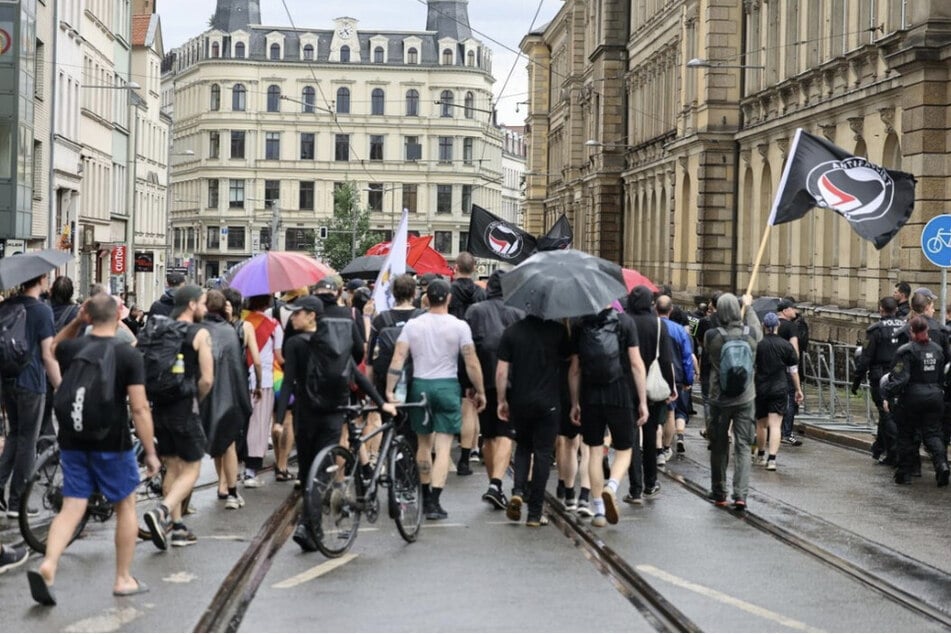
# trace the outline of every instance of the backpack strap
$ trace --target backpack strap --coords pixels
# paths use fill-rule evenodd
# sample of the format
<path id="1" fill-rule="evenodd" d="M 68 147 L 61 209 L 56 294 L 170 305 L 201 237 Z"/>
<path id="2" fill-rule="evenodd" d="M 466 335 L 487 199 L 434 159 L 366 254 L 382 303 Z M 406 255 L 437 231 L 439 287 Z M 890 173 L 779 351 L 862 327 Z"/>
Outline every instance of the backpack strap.
<path id="1" fill-rule="evenodd" d="M 654 360 L 659 359 L 659 352 L 661 337 L 661 329 L 662 327 L 661 320 L 658 316 L 657 321 L 657 327 L 658 331 L 657 338 L 657 342 L 655 350 L 655 356 Z"/>

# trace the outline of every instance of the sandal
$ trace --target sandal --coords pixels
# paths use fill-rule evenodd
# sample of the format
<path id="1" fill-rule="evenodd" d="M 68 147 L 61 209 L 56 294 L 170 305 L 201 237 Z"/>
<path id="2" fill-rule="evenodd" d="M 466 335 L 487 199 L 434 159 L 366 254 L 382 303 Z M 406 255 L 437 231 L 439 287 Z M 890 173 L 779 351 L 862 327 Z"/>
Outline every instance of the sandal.
<path id="1" fill-rule="evenodd" d="M 290 481 L 296 478 L 287 470 L 275 470 L 275 477 L 276 481 L 281 482 L 285 482 Z"/>

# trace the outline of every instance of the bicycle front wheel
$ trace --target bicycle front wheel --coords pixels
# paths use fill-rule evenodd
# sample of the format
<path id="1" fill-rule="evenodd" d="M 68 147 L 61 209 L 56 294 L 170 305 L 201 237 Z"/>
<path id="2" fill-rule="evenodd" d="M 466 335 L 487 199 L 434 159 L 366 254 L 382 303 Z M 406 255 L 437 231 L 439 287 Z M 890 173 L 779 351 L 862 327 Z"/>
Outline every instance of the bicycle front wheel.
<path id="1" fill-rule="evenodd" d="M 317 456 L 309 470 L 304 499 L 304 519 L 312 528 L 318 548 L 326 557 L 334 558 L 343 555 L 349 549 L 356 537 L 360 520 L 357 485 L 357 468 L 358 462 L 349 450 L 339 445 L 323 449 Z"/>
<path id="2" fill-rule="evenodd" d="M 389 513 L 403 539 L 410 543 L 416 541 L 422 520 L 422 488 L 414 452 L 406 439 L 400 435 L 394 440 L 389 453 L 389 471 L 391 482 L 389 489 Z"/>
<path id="3" fill-rule="evenodd" d="M 45 555 L 49 529 L 54 517 L 60 512 L 63 502 L 63 475 L 60 463 L 60 454 L 58 446 L 53 445 L 38 457 L 32 473 L 28 479 L 20 500 L 18 523 L 22 535 L 26 543 L 35 551 Z M 76 539 L 85 527 L 89 514 L 87 510 L 70 539 L 70 543 Z"/>

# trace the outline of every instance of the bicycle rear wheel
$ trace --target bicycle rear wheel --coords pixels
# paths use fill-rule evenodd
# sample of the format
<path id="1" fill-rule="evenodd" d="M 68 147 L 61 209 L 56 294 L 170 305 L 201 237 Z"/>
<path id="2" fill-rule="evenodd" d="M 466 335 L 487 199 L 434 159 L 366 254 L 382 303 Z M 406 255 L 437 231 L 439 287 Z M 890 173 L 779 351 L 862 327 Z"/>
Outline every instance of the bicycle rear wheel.
<path id="1" fill-rule="evenodd" d="M 403 539 L 410 543 L 416 541 L 422 520 L 422 489 L 414 452 L 406 439 L 400 435 L 394 440 L 389 453 L 389 472 L 391 480 L 389 491 L 389 513 Z"/>
<path id="2" fill-rule="evenodd" d="M 326 447 L 317 455 L 309 471 L 304 499 L 304 519 L 310 524 L 319 550 L 326 556 L 332 558 L 341 556 L 349 549 L 356 537 L 360 519 L 360 512 L 357 502 L 357 461 L 349 450 L 340 446 Z"/>
<path id="3" fill-rule="evenodd" d="M 28 545 L 35 551 L 45 554 L 49 529 L 53 519 L 61 510 L 63 502 L 63 476 L 60 464 L 60 454 L 58 446 L 53 445 L 38 457 L 32 473 L 28 479 L 20 500 L 19 515 L 18 521 L 21 534 Z M 70 543 L 76 539 L 85 527 L 89 517 L 88 509 L 70 539 Z"/>

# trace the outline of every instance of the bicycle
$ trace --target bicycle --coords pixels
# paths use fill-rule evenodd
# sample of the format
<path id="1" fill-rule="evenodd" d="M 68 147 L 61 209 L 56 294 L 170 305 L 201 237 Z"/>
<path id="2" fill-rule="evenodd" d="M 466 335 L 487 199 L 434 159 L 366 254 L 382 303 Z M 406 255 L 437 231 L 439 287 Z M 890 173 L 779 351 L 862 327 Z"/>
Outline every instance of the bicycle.
<path id="1" fill-rule="evenodd" d="M 20 499 L 18 523 L 20 531 L 26 543 L 35 551 L 45 554 L 49 528 L 54 517 L 60 512 L 63 502 L 63 478 L 60 466 L 60 449 L 55 437 L 44 437 L 48 447 L 38 456 Z M 69 542 L 73 542 L 81 533 L 90 519 L 100 522 L 108 521 L 114 513 L 114 506 L 98 491 L 89 497 L 86 511 Z M 139 440 L 134 438 L 134 447 L 137 460 L 139 464 L 141 480 L 136 492 L 139 500 L 162 497 L 162 472 L 149 478 L 143 463 L 143 449 Z M 151 540 L 151 532 L 140 524 L 138 532 L 140 539 Z"/>
<path id="2" fill-rule="evenodd" d="M 379 409 L 355 405 L 338 408 L 346 414 L 349 436 L 349 448 L 338 445 L 324 448 L 316 457 L 308 473 L 303 506 L 304 519 L 312 528 L 318 549 L 328 558 L 336 558 L 347 552 L 355 540 L 362 513 L 373 524 L 379 515 L 378 491 L 381 486 L 388 489 L 388 516 L 393 519 L 402 538 L 409 543 L 416 541 L 422 520 L 422 488 L 413 448 L 405 436 L 397 433 L 398 426 L 406 421 L 406 409 L 421 408 L 429 417 L 428 402 L 424 393 L 420 402 L 396 405 L 401 415 L 385 421 L 379 428 L 365 436 L 361 435 L 363 428 L 356 425 L 356 418 Z M 369 440 L 383 433 L 379 454 L 371 477 L 364 481 L 359 460 L 360 448 Z"/>

